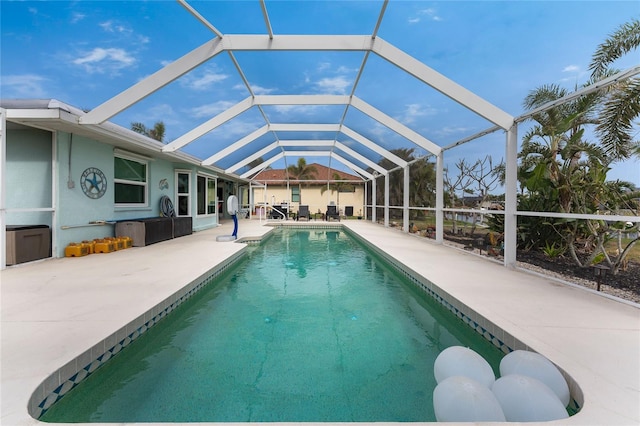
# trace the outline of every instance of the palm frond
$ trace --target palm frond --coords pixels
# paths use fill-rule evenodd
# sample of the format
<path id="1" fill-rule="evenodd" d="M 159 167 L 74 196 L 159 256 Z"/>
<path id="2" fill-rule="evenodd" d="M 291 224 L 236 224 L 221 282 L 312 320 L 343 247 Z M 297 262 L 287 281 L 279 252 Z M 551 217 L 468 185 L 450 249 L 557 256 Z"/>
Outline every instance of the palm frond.
<path id="1" fill-rule="evenodd" d="M 632 20 L 622 25 L 602 43 L 598 47 L 592 58 L 589 68 L 592 72 L 592 76 L 600 77 L 604 74 L 611 63 L 640 46 L 640 20 L 636 19 Z"/>
<path id="2" fill-rule="evenodd" d="M 640 115 L 640 79 L 630 79 L 625 86 L 614 92 L 612 92 L 605 102 L 601 114 L 601 120 L 596 129 L 597 134 L 601 139 L 603 145 L 610 156 L 621 159 L 627 158 L 634 154 L 635 149 L 637 153 L 636 141 L 633 140 L 632 132 L 634 127 L 633 121 Z"/>

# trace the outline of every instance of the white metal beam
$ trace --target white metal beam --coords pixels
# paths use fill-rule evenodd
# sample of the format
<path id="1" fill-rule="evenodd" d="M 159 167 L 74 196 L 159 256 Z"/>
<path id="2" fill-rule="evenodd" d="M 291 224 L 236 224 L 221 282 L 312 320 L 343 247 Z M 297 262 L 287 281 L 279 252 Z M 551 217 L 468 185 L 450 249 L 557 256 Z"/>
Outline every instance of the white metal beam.
<path id="1" fill-rule="evenodd" d="M 410 167 L 406 166 L 403 170 L 403 230 L 406 234 L 410 231 L 409 226 L 409 214 L 410 192 Z"/>
<path id="2" fill-rule="evenodd" d="M 249 109 L 254 105 L 253 98 L 249 97 L 238 103 L 193 129 L 166 145 L 162 149 L 163 152 L 173 152 L 183 147 L 242 113 Z"/>
<path id="3" fill-rule="evenodd" d="M 261 8 L 263 13 L 263 17 L 265 21 L 265 25 L 266 25 L 269 36 L 272 40 L 273 36 L 273 32 L 270 21 L 268 15 L 265 2 L 264 0 L 260 0 Z"/>
<path id="4" fill-rule="evenodd" d="M 505 158 L 505 199 L 504 222 L 504 257 L 503 261 L 505 267 L 513 269 L 516 267 L 517 237 L 517 161 L 518 144 L 517 137 L 518 124 L 516 123 L 508 131 L 506 135 Z"/>
<path id="5" fill-rule="evenodd" d="M 401 167 L 405 167 L 407 164 L 407 162 L 399 157 L 376 144 L 360 134 L 354 131 L 346 126 L 341 126 L 340 131 L 341 132 L 355 141 L 364 145 L 375 152 L 388 159 L 394 163 Z"/>
<path id="6" fill-rule="evenodd" d="M 450 98 L 505 130 L 508 130 L 512 125 L 514 121 L 514 117 L 503 111 L 467 89 L 456 83 L 382 39 L 376 38 L 373 42 L 372 50 L 381 57 L 402 69 L 435 89 Z"/>
<path id="7" fill-rule="evenodd" d="M 331 147 L 336 144 L 336 140 L 279 140 L 278 145 L 284 147 Z"/>
<path id="8" fill-rule="evenodd" d="M 232 35 L 225 35 L 223 41 L 225 50 L 240 51 L 354 51 L 365 51 L 371 49 L 371 37 L 366 35 L 275 35 L 272 39 L 267 35 L 249 35 L 245 34 L 239 35 L 236 34 Z"/>
<path id="9" fill-rule="evenodd" d="M 184 8 L 198 20 L 219 37 L 223 36 L 221 32 L 219 31 L 209 22 L 193 8 L 184 0 L 177 0 Z"/>
<path id="10" fill-rule="evenodd" d="M 269 130 L 274 131 L 293 131 L 330 132 L 340 132 L 340 125 L 336 124 L 314 124 L 286 123 L 273 123 L 269 125 Z"/>
<path id="11" fill-rule="evenodd" d="M 248 144 L 267 133 L 269 129 L 269 125 L 265 125 L 227 147 L 219 151 L 215 154 L 206 159 L 201 163 L 204 165 L 211 165 L 233 152 L 242 147 Z"/>
<path id="12" fill-rule="evenodd" d="M 345 105 L 349 103 L 349 96 L 341 95 L 255 95 L 255 104 L 260 105 Z"/>
<path id="13" fill-rule="evenodd" d="M 436 144 L 389 116 L 359 98 L 354 96 L 351 100 L 351 105 L 380 123 L 402 136 L 408 139 L 436 156 L 442 148 Z"/>
<path id="14" fill-rule="evenodd" d="M 375 170 L 379 173 L 385 175 L 389 172 L 388 171 L 376 163 L 363 156 L 339 141 L 336 141 L 335 146 L 342 151 L 346 153 L 352 157 L 365 164 Z"/>
<path id="15" fill-rule="evenodd" d="M 6 179 L 7 175 L 6 170 L 6 126 L 7 110 L 0 108 L 0 270 L 6 269 L 6 186 Z"/>
<path id="16" fill-rule="evenodd" d="M 334 152 L 331 153 L 331 158 L 336 160 L 340 162 L 350 168 L 354 171 L 365 177 L 369 179 L 373 179 L 373 175 L 347 160 L 342 157 Z"/>
<path id="17" fill-rule="evenodd" d="M 275 149 L 279 147 L 278 142 L 276 141 L 264 148 L 258 151 L 246 158 L 237 163 L 225 170 L 226 173 L 232 173 L 244 166 L 259 158 Z"/>
<path id="18" fill-rule="evenodd" d="M 258 172 L 262 170 L 274 162 L 284 157 L 284 153 L 281 152 L 272 157 L 261 164 L 253 168 L 240 176 L 243 178 L 248 178 Z"/>
<path id="19" fill-rule="evenodd" d="M 444 189 L 444 151 L 441 151 L 436 158 L 436 239 L 435 237 L 437 243 L 442 244 L 444 240 Z"/>
<path id="20" fill-rule="evenodd" d="M 284 151 L 284 156 L 287 157 L 329 157 L 331 156 L 331 152 L 329 151 Z"/>
<path id="21" fill-rule="evenodd" d="M 223 51 L 220 37 L 207 42 L 166 66 L 110 99 L 79 118 L 80 124 L 97 124 L 102 123 L 117 114 L 163 87 L 220 53 Z"/>

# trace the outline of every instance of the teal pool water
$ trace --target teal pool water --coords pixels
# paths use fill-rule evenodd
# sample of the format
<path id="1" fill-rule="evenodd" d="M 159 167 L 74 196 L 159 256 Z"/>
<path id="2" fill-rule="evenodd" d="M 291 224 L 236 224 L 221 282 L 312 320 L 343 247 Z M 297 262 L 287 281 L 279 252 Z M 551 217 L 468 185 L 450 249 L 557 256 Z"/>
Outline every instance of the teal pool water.
<path id="1" fill-rule="evenodd" d="M 435 421 L 432 404 L 432 393 L 436 385 L 433 373 L 434 360 L 442 350 L 453 345 L 469 346 L 488 360 L 496 372 L 502 353 L 343 231 L 303 230 L 279 230 L 259 246 L 251 247 L 247 256 L 123 350 L 52 406 L 40 420 L 56 422 L 312 422 Z"/>

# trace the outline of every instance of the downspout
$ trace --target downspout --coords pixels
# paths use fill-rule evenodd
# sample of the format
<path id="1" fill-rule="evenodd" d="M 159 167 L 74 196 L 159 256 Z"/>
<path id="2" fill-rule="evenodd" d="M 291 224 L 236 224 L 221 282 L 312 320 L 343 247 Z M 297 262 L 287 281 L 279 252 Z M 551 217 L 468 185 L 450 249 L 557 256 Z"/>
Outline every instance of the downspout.
<path id="1" fill-rule="evenodd" d="M 517 243 L 517 123 L 516 123 L 507 131 L 506 140 L 506 160 L 505 195 L 504 232 L 504 266 L 510 269 L 514 269 L 516 265 Z"/>

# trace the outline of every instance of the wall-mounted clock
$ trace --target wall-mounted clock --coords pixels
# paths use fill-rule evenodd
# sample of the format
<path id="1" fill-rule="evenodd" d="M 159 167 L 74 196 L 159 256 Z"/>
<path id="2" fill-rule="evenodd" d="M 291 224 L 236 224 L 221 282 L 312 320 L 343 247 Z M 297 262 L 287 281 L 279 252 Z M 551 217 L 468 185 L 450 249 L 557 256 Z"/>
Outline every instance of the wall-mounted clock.
<path id="1" fill-rule="evenodd" d="M 85 170 L 82 174 L 80 182 L 81 187 L 85 195 L 90 198 L 97 199 L 101 197 L 105 194 L 107 186 L 107 181 L 103 172 L 99 169 L 91 167 Z"/>

